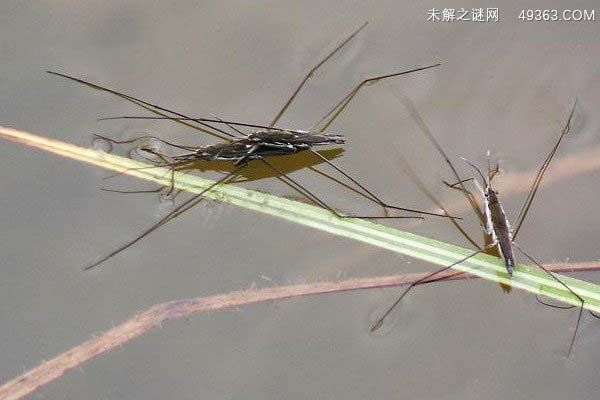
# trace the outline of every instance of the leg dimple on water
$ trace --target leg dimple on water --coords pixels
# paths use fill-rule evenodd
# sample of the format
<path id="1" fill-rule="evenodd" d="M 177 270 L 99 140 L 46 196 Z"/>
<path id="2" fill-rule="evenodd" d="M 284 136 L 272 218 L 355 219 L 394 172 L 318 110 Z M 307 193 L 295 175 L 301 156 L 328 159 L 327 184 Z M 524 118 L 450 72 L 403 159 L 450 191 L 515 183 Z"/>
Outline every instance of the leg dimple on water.
<path id="1" fill-rule="evenodd" d="M 103 138 L 98 137 L 94 137 L 92 140 L 91 147 L 95 150 L 103 152 L 109 154 L 113 151 L 113 146 L 111 142 Z"/>

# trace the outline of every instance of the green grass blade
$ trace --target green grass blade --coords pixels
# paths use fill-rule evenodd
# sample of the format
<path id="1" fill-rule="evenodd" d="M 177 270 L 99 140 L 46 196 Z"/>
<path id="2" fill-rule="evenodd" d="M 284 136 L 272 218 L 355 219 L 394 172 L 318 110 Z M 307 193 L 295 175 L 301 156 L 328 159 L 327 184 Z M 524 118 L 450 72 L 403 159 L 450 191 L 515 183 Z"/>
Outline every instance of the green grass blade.
<path id="1" fill-rule="evenodd" d="M 339 219 L 326 210 L 303 203 L 230 185 L 221 185 L 206 193 L 206 197 L 287 220 L 296 223 L 383 248 L 441 266 L 448 265 L 463 258 L 472 253 L 470 250 L 368 221 L 356 219 Z M 148 165 L 129 159 L 7 128 L 0 127 L 0 135 L 11 140 L 132 176 L 165 185 L 170 185 L 170 177 L 166 168 L 158 168 L 135 170 L 131 168 L 142 168 Z M 501 283 L 553 298 L 577 306 L 579 301 L 561 285 L 543 271 L 522 265 L 516 266 L 514 278 L 509 278 L 501 260 L 492 256 L 480 254 L 454 267 L 456 270 L 465 271 L 485 279 Z M 600 285 L 560 275 L 556 275 L 583 298 L 587 309 L 600 312 Z M 190 175 L 175 173 L 175 188 L 194 193 L 198 193 L 210 185 L 213 181 Z"/>

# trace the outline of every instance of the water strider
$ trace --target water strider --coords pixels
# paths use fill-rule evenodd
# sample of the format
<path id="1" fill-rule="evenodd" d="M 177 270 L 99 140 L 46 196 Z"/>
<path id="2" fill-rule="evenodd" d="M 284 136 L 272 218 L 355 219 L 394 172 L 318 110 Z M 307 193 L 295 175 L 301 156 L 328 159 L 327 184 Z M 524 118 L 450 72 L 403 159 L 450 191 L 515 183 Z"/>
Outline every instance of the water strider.
<path id="1" fill-rule="evenodd" d="M 113 94 L 153 113 L 159 117 L 116 117 L 136 119 L 167 119 L 201 131 L 224 140 L 224 143 L 206 146 L 185 146 L 158 139 L 165 144 L 187 152 L 173 156 L 169 156 L 157 150 L 144 149 L 161 159 L 155 166 L 165 166 L 171 168 L 172 175 L 176 168 L 188 165 L 198 160 L 209 161 L 232 161 L 234 165 L 233 170 L 200 192 L 176 207 L 158 222 L 147 229 L 134 239 L 124 244 L 96 262 L 85 268 L 90 269 L 128 248 L 163 225 L 191 208 L 201 201 L 204 194 L 220 184 L 230 183 L 253 161 L 260 161 L 275 173 L 276 177 L 312 202 L 330 211 L 339 218 L 363 218 L 368 219 L 391 218 L 420 218 L 424 215 L 451 217 L 448 215 L 429 212 L 411 208 L 397 206 L 386 203 L 361 183 L 312 148 L 332 144 L 344 144 L 346 139 L 341 135 L 324 133 L 325 129 L 338 117 L 363 86 L 382 80 L 436 67 L 441 64 L 435 64 L 371 78 L 363 80 L 339 101 L 309 130 L 304 131 L 280 128 L 275 126 L 309 79 L 316 71 L 365 27 L 366 22 L 349 36 L 314 67 L 307 74 L 273 119 L 269 125 L 249 124 L 232 121 L 224 121 L 218 118 L 194 118 L 132 96 L 65 74 L 49 71 L 48 72 L 88 86 L 92 88 Z M 266 158 L 273 156 L 285 156 L 300 152 L 310 152 L 332 168 L 353 184 L 355 188 L 321 171 L 317 172 L 354 191 L 387 210 L 391 209 L 413 213 L 411 215 L 392 216 L 362 215 L 344 215 L 339 213 L 301 184 L 283 172 Z M 251 128 L 256 130 L 248 134 L 237 128 Z M 129 141 L 117 141 L 109 139 L 114 143 L 129 143 L 141 138 L 137 138 Z M 221 126 L 227 126 L 236 133 L 225 130 Z"/>
<path id="2" fill-rule="evenodd" d="M 515 250 L 546 273 L 572 294 L 580 302 L 579 311 L 567 355 L 571 354 L 577 334 L 582 314 L 584 303 L 583 299 L 553 273 L 545 268 L 531 256 L 515 241 L 535 197 L 545 173 L 549 165 L 565 136 L 570 132 L 572 120 L 577 104 L 575 100 L 565 125 L 557 141 L 545 159 L 536 176 L 518 215 L 514 229 L 512 229 L 502 205 L 497 191 L 492 185 L 493 178 L 499 173 L 498 163 L 493 169 L 491 163 L 491 153 L 487 151 L 487 175 L 483 173 L 475 164 L 465 158 L 461 158 L 481 179 L 480 183 L 477 178 L 461 179 L 456 169 L 443 149 L 427 128 L 414 109 L 410 110 L 421 126 L 422 130 L 448 164 L 456 179 L 455 183 L 443 182 L 448 186 L 461 191 L 480 217 L 486 238 L 486 243 L 483 247 L 477 246 L 478 250 L 460 260 L 438 270 L 409 285 L 371 328 L 372 332 L 376 331 L 382 326 L 386 319 L 412 288 L 420 284 L 446 279 L 434 277 L 480 253 L 495 249 L 503 260 L 508 275 L 511 279 L 515 272 Z M 466 188 L 466 184 L 472 181 L 482 199 L 480 209 L 477 203 L 475 194 Z M 454 219 L 453 222 L 467 238 L 472 243 L 476 244 L 457 223 Z M 572 308 L 552 305 L 543 303 L 558 308 Z M 456 275 L 464 273 L 459 271 Z"/>

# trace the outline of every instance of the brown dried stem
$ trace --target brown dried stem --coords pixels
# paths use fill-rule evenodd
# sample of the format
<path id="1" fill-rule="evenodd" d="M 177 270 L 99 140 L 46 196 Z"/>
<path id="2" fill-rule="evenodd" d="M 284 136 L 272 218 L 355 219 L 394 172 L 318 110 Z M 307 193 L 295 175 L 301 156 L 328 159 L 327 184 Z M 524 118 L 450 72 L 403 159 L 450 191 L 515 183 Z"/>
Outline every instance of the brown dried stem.
<path id="1" fill-rule="evenodd" d="M 310 295 L 340 292 L 362 289 L 393 287 L 405 285 L 419 280 L 429 273 L 420 273 L 395 276 L 353 279 L 336 282 L 322 282 L 269 288 L 257 290 L 252 289 L 224 294 L 173 301 L 157 305 L 98 336 L 67 351 L 6 383 L 0 387 L 0 400 L 20 399 L 58 378 L 68 371 L 131 340 L 168 321 L 188 317 L 194 314 L 214 310 L 221 310 L 241 306 Z M 551 264 L 544 266 L 549 270 L 557 272 L 600 271 L 600 263 L 577 263 L 575 264 Z M 438 279 L 443 276 L 448 280 L 475 278 L 469 274 L 450 270 L 435 277 Z"/>

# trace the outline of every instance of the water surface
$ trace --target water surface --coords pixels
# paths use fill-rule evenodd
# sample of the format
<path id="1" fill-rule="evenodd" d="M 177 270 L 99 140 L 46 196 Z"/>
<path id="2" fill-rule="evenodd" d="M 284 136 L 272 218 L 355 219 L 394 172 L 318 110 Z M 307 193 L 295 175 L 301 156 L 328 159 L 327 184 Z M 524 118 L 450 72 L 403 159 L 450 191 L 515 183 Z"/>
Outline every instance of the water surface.
<path id="1" fill-rule="evenodd" d="M 440 180 L 452 178 L 444 162 L 423 137 L 402 99 L 408 98 L 453 159 L 464 156 L 481 163 L 488 148 L 502 160 L 507 174 L 498 178 L 500 194 L 511 174 L 536 170 L 556 139 L 575 96 L 581 104 L 571 137 L 562 146 L 556 161 L 600 145 L 596 112 L 600 105 L 598 22 L 524 22 L 518 19 L 519 3 L 499 2 L 499 23 L 427 22 L 427 9 L 483 7 L 483 3 L 319 2 L 180 2 L 173 6 L 134 2 L 28 4 L 4 1 L 0 27 L 1 47 L 0 124 L 87 146 L 94 132 L 120 138 L 149 133 L 188 143 L 208 144 L 215 140 L 173 124 L 148 121 L 95 121 L 100 116 L 141 114 L 140 110 L 118 99 L 45 74 L 46 68 L 81 76 L 193 115 L 211 115 L 262 123 L 269 122 L 305 73 L 347 34 L 368 19 L 370 25 L 314 77 L 280 124 L 308 129 L 336 101 L 363 78 L 442 61 L 440 68 L 367 87 L 330 130 L 347 135 L 347 149 L 335 161 L 389 201 L 435 210 L 401 167 L 403 158 L 434 194 L 466 218 L 467 229 L 480 241 L 479 226 L 458 195 L 444 188 Z M 401 306 L 383 335 L 369 335 L 369 324 L 395 298 L 397 290 L 389 289 L 305 298 L 198 316 L 169 324 L 71 372 L 34 395 L 48 399 L 85 398 L 153 399 L 238 398 L 264 399 L 373 398 L 476 399 L 480 398 L 591 399 L 598 393 L 599 322 L 585 316 L 572 358 L 564 359 L 576 313 L 545 308 L 522 290 L 505 295 L 497 285 L 482 280 L 431 285 L 414 291 Z M 84 274 L 82 267 L 131 238 L 169 210 L 152 195 L 122 196 L 100 192 L 99 187 L 144 185 L 129 178 L 103 182 L 106 171 L 4 141 L 0 145 L 3 172 L 0 220 L 1 273 L 0 288 L 0 381 L 7 380 L 143 310 L 163 301 L 271 285 L 431 270 L 431 265 L 256 213 L 221 204 L 203 204 L 94 271 Z M 596 200 L 600 174 L 594 171 L 543 186 L 519 238 L 522 245 L 543 262 L 599 260 L 596 234 L 600 229 Z M 294 175 L 341 209 L 378 210 L 311 173 L 302 171 Z M 443 220 L 428 219 L 422 222 L 398 222 L 391 225 L 464 246 L 469 244 Z M 247 186 L 281 195 L 295 195 L 273 179 L 252 182 Z M 504 198 L 509 219 L 515 218 L 526 193 L 516 193 Z M 534 2 L 529 7 L 564 8 L 563 2 Z M 581 1 L 570 8 L 593 9 L 594 1 Z M 599 283 L 597 274 L 578 275 Z M 551 166 L 547 176 L 560 172 Z"/>

